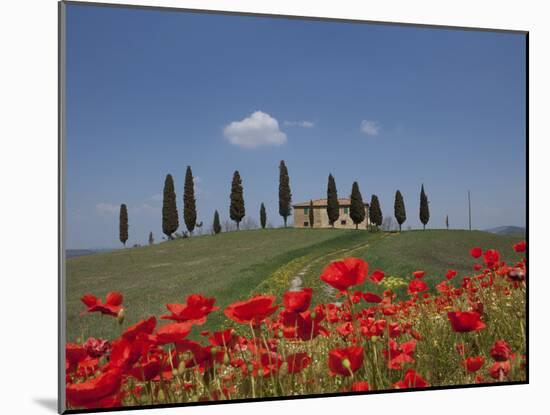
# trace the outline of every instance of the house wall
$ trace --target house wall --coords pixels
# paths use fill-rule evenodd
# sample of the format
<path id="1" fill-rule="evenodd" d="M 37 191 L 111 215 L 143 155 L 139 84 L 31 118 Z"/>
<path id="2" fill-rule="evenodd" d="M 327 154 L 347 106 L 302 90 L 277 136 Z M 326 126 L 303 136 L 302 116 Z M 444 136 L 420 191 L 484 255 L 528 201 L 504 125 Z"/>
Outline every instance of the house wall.
<path id="1" fill-rule="evenodd" d="M 318 206 L 313 208 L 314 212 L 314 228 L 330 228 L 328 216 L 326 208 Z M 301 228 L 309 227 L 309 214 L 304 211 L 310 208 L 299 207 L 293 208 L 294 222 L 294 227 Z M 334 226 L 335 228 L 346 229 L 355 229 L 355 225 L 349 214 L 349 205 L 348 208 L 348 213 L 345 213 L 345 207 L 340 207 L 340 215 Z M 368 225 L 368 208 L 365 206 L 365 220 L 359 224 L 358 229 L 366 229 Z"/>

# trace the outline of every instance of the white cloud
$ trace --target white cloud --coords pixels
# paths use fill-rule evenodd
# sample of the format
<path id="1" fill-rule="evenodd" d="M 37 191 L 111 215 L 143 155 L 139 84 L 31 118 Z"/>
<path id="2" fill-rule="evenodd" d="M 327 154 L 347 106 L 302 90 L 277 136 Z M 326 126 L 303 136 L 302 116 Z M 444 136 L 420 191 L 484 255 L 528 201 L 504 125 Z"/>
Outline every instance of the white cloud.
<path id="1" fill-rule="evenodd" d="M 375 136 L 379 134 L 380 128 L 380 127 L 376 121 L 368 120 L 362 120 L 361 122 L 360 131 L 365 134 L 369 136 Z"/>
<path id="2" fill-rule="evenodd" d="M 101 202 L 103 203 L 98 203 L 96 206 L 96 211 L 101 215 L 109 215 L 118 214 L 120 211 L 120 205 L 116 205 L 108 203 L 105 203 Z"/>
<path id="3" fill-rule="evenodd" d="M 285 144 L 287 140 L 286 134 L 279 130 L 279 122 L 268 114 L 261 111 L 257 111 L 240 121 L 234 121 L 224 127 L 224 135 L 231 144 L 250 149 L 255 148 L 260 146 L 271 145 L 277 146 Z"/>
<path id="4" fill-rule="evenodd" d="M 129 209 L 129 213 L 132 214 L 155 214 L 160 213 L 161 210 L 160 207 L 155 207 L 148 203 L 143 203 L 143 204 L 136 206 L 130 207 Z"/>
<path id="5" fill-rule="evenodd" d="M 290 126 L 291 127 L 296 126 L 304 128 L 312 128 L 315 126 L 314 122 L 306 120 L 300 121 L 291 121 L 285 120 L 283 124 L 286 126 Z"/>

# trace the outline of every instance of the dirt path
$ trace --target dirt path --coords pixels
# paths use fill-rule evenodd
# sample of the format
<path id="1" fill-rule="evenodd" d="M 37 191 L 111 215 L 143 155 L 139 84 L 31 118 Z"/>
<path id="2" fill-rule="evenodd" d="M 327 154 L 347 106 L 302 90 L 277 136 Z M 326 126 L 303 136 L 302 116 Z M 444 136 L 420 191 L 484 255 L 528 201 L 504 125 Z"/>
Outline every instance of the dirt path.
<path id="1" fill-rule="evenodd" d="M 348 256 L 352 256 L 352 253 L 359 250 L 368 248 L 370 243 L 366 242 L 349 248 L 340 249 L 318 257 L 310 261 L 304 266 L 298 270 L 291 280 L 289 288 L 290 291 L 296 291 L 302 288 L 304 277 L 312 266 L 321 262 L 329 262 L 338 258 Z M 322 285 L 327 295 L 332 296 L 336 293 L 336 290 L 328 285 Z M 386 237 L 384 234 L 382 238 Z"/>

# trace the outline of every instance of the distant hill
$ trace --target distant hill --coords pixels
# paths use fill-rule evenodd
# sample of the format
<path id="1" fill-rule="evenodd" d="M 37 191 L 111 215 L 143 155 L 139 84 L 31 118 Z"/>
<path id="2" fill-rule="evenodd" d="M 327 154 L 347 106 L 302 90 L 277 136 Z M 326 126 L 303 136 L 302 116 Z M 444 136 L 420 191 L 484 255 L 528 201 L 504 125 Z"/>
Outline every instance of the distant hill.
<path id="1" fill-rule="evenodd" d="M 512 226 L 501 226 L 493 228 L 485 230 L 488 232 L 500 235 L 525 235 L 526 231 L 524 227 Z"/>
<path id="2" fill-rule="evenodd" d="M 66 249 L 65 254 L 66 252 L 66 258 L 68 258 L 84 256 L 90 255 L 98 253 L 107 252 L 111 251 L 111 249 Z"/>

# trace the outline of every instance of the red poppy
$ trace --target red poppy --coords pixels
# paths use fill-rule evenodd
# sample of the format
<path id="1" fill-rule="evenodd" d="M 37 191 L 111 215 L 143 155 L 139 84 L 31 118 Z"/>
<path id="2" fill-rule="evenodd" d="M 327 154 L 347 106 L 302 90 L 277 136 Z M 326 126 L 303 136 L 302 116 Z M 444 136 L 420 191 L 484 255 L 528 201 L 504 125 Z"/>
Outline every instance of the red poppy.
<path id="1" fill-rule="evenodd" d="M 237 339 L 232 328 L 230 328 L 223 331 L 214 332 L 209 338 L 210 345 L 222 347 L 231 348 L 236 344 Z"/>
<path id="2" fill-rule="evenodd" d="M 526 248 L 526 243 L 524 240 L 513 245 L 513 247 L 514 251 L 519 253 L 521 252 L 525 252 Z"/>
<path id="3" fill-rule="evenodd" d="M 298 291 L 288 291 L 284 293 L 283 298 L 283 304 L 286 310 L 295 312 L 300 313 L 306 311 L 309 307 L 311 302 L 312 294 L 312 288 L 304 288 Z"/>
<path id="4" fill-rule="evenodd" d="M 378 269 L 377 269 L 373 271 L 373 272 L 370 276 L 369 274 L 369 278 L 372 282 L 377 283 L 381 282 L 384 278 L 385 275 L 384 272 Z"/>
<path id="5" fill-rule="evenodd" d="M 272 314 L 277 310 L 278 306 L 274 304 L 275 296 L 259 295 L 248 300 L 236 302 L 227 307 L 224 312 L 228 318 L 238 323 L 247 324 L 252 323 L 257 325 L 264 321 L 268 316 Z"/>
<path id="6" fill-rule="evenodd" d="M 456 311 L 458 312 L 448 312 L 447 315 L 452 327 L 453 331 L 463 333 L 463 332 L 478 331 L 482 330 L 486 327 L 485 323 L 481 319 L 481 314 L 475 311 L 470 311 L 462 312 Z"/>
<path id="7" fill-rule="evenodd" d="M 352 384 L 352 391 L 369 391 L 370 387 L 367 381 L 357 381 Z"/>
<path id="8" fill-rule="evenodd" d="M 87 408 L 98 407 L 98 402 L 105 399 L 112 398 L 120 389 L 122 378 L 122 374 L 120 370 L 116 369 L 111 369 L 92 379 L 79 383 L 68 384 L 66 387 L 66 399 L 69 404 L 76 407 L 83 407 Z"/>
<path id="9" fill-rule="evenodd" d="M 419 270 L 412 272 L 413 277 L 419 279 L 424 277 L 425 275 L 425 271 Z"/>
<path id="10" fill-rule="evenodd" d="M 299 338 L 304 341 L 308 341 L 311 339 L 316 338 L 320 334 L 327 335 L 328 333 L 324 327 L 320 324 L 325 318 L 324 314 L 315 312 L 312 312 L 308 311 L 301 313 L 297 315 L 296 324 L 296 333 Z"/>
<path id="11" fill-rule="evenodd" d="M 355 372 L 362 366 L 364 357 L 363 352 L 363 347 L 355 346 L 344 348 L 334 349 L 329 352 L 329 358 L 328 363 L 331 376 L 332 375 L 350 376 L 351 374 Z"/>
<path id="12" fill-rule="evenodd" d="M 364 292 L 362 296 L 366 302 L 379 303 L 383 302 L 382 301 L 382 298 L 377 295 L 373 293 L 368 292 Z"/>
<path id="13" fill-rule="evenodd" d="M 509 345 L 506 341 L 502 340 L 497 340 L 494 344 L 490 351 L 491 357 L 496 361 L 504 361 L 509 360 L 512 354 L 512 351 Z"/>
<path id="14" fill-rule="evenodd" d="M 473 258 L 477 258 L 476 259 L 481 257 L 483 253 L 482 249 L 479 247 L 475 247 L 470 250 L 470 254 Z"/>
<path id="15" fill-rule="evenodd" d="M 214 311 L 219 310 L 219 307 L 214 306 L 215 298 L 208 298 L 198 294 L 192 294 L 187 297 L 185 304 L 167 304 L 166 307 L 170 312 L 171 314 L 162 316 L 159 318 L 181 322 L 192 321 L 196 324 L 203 324 L 206 320 L 207 315 Z"/>
<path id="16" fill-rule="evenodd" d="M 404 379 L 394 384 L 394 387 L 398 389 L 417 388 L 424 388 L 430 386 L 428 382 L 419 374 L 413 369 L 409 369 L 405 374 Z"/>
<path id="17" fill-rule="evenodd" d="M 477 263 L 473 265 L 473 269 L 476 271 L 481 271 L 479 270 L 483 269 L 483 266 L 481 264 L 477 264 Z"/>
<path id="18" fill-rule="evenodd" d="M 483 365 L 485 361 L 484 357 L 482 356 L 478 356 L 474 357 L 469 357 L 462 362 L 463 366 L 465 367 L 468 372 L 475 372 L 479 370 Z"/>
<path id="19" fill-rule="evenodd" d="M 510 362 L 508 361 L 496 361 L 489 369 L 489 375 L 494 379 L 498 379 L 496 380 L 502 381 L 506 378 L 511 368 Z"/>
<path id="20" fill-rule="evenodd" d="M 292 354 L 287 356 L 286 360 L 288 368 L 288 373 L 297 373 L 309 366 L 312 361 L 311 357 L 306 353 L 300 352 L 302 353 L 298 353 Z"/>
<path id="21" fill-rule="evenodd" d="M 123 300 L 123 296 L 117 292 L 109 292 L 106 297 L 105 302 L 106 303 L 102 303 L 100 299 L 95 296 L 91 294 L 87 294 L 81 297 L 81 301 L 86 305 L 87 309 L 83 314 L 88 313 L 95 312 L 99 312 L 103 314 L 112 316 L 117 317 L 119 313 L 122 309 L 121 305 Z"/>
<path id="22" fill-rule="evenodd" d="M 123 338 L 129 341 L 133 341 L 138 335 L 143 334 L 152 334 L 156 326 L 156 318 L 153 316 L 147 319 L 142 320 L 135 324 L 127 328 L 122 335 Z"/>
<path id="23" fill-rule="evenodd" d="M 496 267 L 498 264 L 500 260 L 500 255 L 498 251 L 493 249 L 490 249 L 484 252 L 484 261 L 487 267 L 492 268 Z"/>
<path id="24" fill-rule="evenodd" d="M 320 279 L 338 290 L 343 291 L 347 290 L 350 286 L 359 285 L 365 281 L 368 271 L 368 265 L 364 260 L 356 258 L 347 258 L 341 261 L 337 261 L 333 262 L 326 267 L 321 274 Z"/>
<path id="25" fill-rule="evenodd" d="M 84 343 L 84 348 L 89 356 L 94 358 L 98 358 L 109 353 L 111 346 L 110 342 L 106 340 L 102 339 L 98 339 L 91 337 Z"/>
<path id="26" fill-rule="evenodd" d="M 455 270 L 448 270 L 448 272 L 446 274 L 446 278 L 449 280 L 453 279 L 457 274 L 457 271 Z"/>
<path id="27" fill-rule="evenodd" d="M 156 334 L 156 340 L 157 344 L 162 345 L 171 343 L 175 343 L 182 340 L 190 333 L 192 326 L 191 322 L 185 322 L 183 323 L 170 323 L 158 328 Z"/>
<path id="28" fill-rule="evenodd" d="M 66 343 L 66 360 L 69 365 L 69 368 L 74 368 L 79 362 L 83 360 L 88 356 L 87 352 L 83 346 L 77 344 L 71 343 Z"/>
<path id="29" fill-rule="evenodd" d="M 413 354 L 415 350 L 417 341 L 413 339 L 400 345 L 394 340 L 389 340 L 388 348 L 382 351 L 387 360 L 387 364 L 388 368 L 395 370 L 401 370 L 404 363 L 414 363 L 415 359 L 413 358 Z"/>
<path id="30" fill-rule="evenodd" d="M 428 286 L 423 280 L 415 279 L 409 283 L 408 290 L 409 294 L 414 294 L 426 291 L 430 288 Z"/>
<path id="31" fill-rule="evenodd" d="M 149 381 L 155 378 L 159 374 L 161 367 L 161 363 L 158 357 L 154 356 L 141 364 L 137 364 L 130 370 L 129 374 L 135 378 L 141 381 Z"/>

